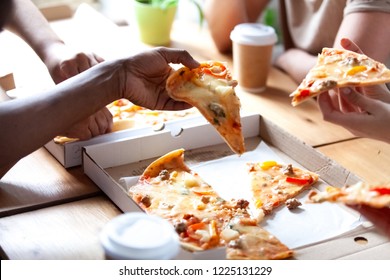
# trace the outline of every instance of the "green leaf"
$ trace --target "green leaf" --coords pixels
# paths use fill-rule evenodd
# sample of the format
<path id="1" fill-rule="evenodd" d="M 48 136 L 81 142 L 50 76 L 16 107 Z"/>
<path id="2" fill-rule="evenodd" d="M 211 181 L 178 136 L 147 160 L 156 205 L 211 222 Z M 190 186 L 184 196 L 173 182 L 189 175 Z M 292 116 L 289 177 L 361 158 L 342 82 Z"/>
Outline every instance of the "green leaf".
<path id="1" fill-rule="evenodd" d="M 154 6 L 157 6 L 164 10 L 168 8 L 176 5 L 177 6 L 180 0 L 135 0 L 137 1 L 144 4 L 150 4 Z M 191 2 L 195 5 L 198 11 L 199 16 L 200 26 L 203 24 L 204 20 L 204 16 L 203 12 L 202 7 L 198 1 L 194 0 L 188 0 Z"/>
<path id="2" fill-rule="evenodd" d="M 162 2 L 160 3 L 160 7 L 163 9 L 166 9 L 173 6 L 177 6 L 179 1 L 180 0 L 165 0 L 161 1 L 161 0 L 157 2 Z"/>
<path id="3" fill-rule="evenodd" d="M 190 0 L 190 2 L 191 2 L 195 5 L 198 10 L 200 25 L 202 25 L 204 21 L 204 16 L 203 12 L 202 7 L 196 0 Z"/>

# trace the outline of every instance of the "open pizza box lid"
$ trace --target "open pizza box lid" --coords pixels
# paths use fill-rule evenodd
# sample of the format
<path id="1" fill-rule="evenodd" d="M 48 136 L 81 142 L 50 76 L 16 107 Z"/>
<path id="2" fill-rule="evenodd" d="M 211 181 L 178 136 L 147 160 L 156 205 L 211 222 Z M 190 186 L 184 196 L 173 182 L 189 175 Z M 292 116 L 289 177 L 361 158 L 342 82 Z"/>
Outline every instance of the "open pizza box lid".
<path id="1" fill-rule="evenodd" d="M 242 116 L 242 124 L 247 150 L 242 156 L 235 155 L 211 125 L 204 122 L 176 122 L 169 125 L 162 131 L 143 134 L 138 137 L 133 136 L 83 147 L 83 163 L 84 171 L 107 195 L 123 212 L 142 211 L 138 206 L 127 194 L 128 187 L 134 184 L 147 166 L 155 159 L 175 149 L 185 148 L 185 163 L 194 170 L 224 198 L 245 198 L 245 185 L 242 181 L 242 165 L 249 161 L 257 161 L 274 160 L 294 165 L 318 173 L 321 179 L 314 187 L 323 190 L 327 185 L 341 186 L 359 181 L 358 177 L 300 140 L 284 131 L 268 120 L 257 114 L 250 114 Z M 260 224 L 293 250 L 297 259 L 332 259 L 344 257 L 362 250 L 362 246 L 353 240 L 356 236 L 370 231 L 370 224 L 363 221 L 359 215 L 348 208 L 337 204 L 306 204 L 308 190 L 297 197 L 304 204 L 299 208 L 292 211 L 284 207 L 280 207 Z M 182 250 L 178 257 L 180 259 L 223 259 L 226 251 L 222 248 L 214 250 L 192 253 Z M 321 248 L 327 244 L 333 249 L 319 251 L 315 247 Z M 365 250 L 376 243 L 365 245 Z M 377 242 L 382 242 L 373 234 Z"/>

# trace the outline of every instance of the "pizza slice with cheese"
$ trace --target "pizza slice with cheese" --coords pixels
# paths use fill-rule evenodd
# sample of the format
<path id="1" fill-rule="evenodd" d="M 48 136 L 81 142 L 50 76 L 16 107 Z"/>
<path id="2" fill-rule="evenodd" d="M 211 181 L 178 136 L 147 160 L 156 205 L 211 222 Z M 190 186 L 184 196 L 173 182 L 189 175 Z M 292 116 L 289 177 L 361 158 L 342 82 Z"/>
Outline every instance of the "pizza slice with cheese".
<path id="1" fill-rule="evenodd" d="M 201 178 L 199 174 L 191 170 L 184 162 L 184 149 L 179 149 L 168 153 L 151 163 L 142 174 L 137 184 L 129 188 L 128 193 L 132 198 L 146 213 L 159 216 L 169 221 L 174 227 L 179 236 L 183 248 L 192 251 L 199 251 L 217 248 L 226 248 L 227 258 L 232 259 L 284 259 L 292 256 L 293 252 L 274 236 L 259 226 L 256 220 L 251 217 L 248 210 L 249 202 L 243 199 L 236 199 L 226 200 L 219 196 L 210 185 Z"/>
<path id="2" fill-rule="evenodd" d="M 269 214 L 276 208 L 287 203 L 288 208 L 290 209 L 294 206 L 289 204 L 295 203 L 289 199 L 293 199 L 298 195 L 312 186 L 318 181 L 319 177 L 316 173 L 294 166 L 291 164 L 282 164 L 275 161 L 263 161 L 265 162 L 253 163 L 248 163 L 250 180 L 251 186 L 250 186 L 253 202 L 253 208 L 256 212 L 259 220 L 265 215 Z"/>
<path id="3" fill-rule="evenodd" d="M 237 85 L 237 81 L 233 80 L 229 71 L 225 64 L 217 61 L 210 61 L 202 63 L 198 68 L 192 69 L 183 67 L 174 72 L 167 80 L 166 88 L 171 98 L 177 100 L 186 102 L 197 108 L 200 112 L 216 129 L 232 150 L 239 155 L 245 152 L 244 137 L 243 139 L 240 114 L 240 101 L 236 94 L 234 89 Z"/>
<path id="4" fill-rule="evenodd" d="M 323 48 L 322 53 L 318 55 L 317 63 L 308 73 L 304 79 L 294 92 L 290 96 L 292 99 L 292 105 L 295 106 L 305 101 L 326 91 L 339 87 L 355 87 L 376 85 L 390 82 L 390 70 L 383 64 L 363 54 L 347 50 L 331 48 Z"/>
<path id="5" fill-rule="evenodd" d="M 332 202 L 337 202 L 344 203 L 350 205 L 366 205 L 371 207 L 378 208 L 390 207 L 390 185 L 371 185 L 363 182 L 359 182 L 354 184 L 344 186 L 340 188 L 328 186 L 325 191 L 320 191 L 312 190 L 309 195 L 308 202 L 316 203 L 320 203 L 325 201 Z"/>

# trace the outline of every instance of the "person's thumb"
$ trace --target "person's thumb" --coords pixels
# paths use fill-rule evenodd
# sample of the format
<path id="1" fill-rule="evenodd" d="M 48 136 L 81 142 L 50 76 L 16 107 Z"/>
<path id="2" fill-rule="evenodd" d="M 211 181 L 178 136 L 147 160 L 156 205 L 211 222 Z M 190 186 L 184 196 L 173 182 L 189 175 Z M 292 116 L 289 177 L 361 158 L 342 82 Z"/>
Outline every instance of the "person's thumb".
<path id="1" fill-rule="evenodd" d="M 363 54 L 363 53 L 359 47 L 351 40 L 347 38 L 342 38 L 340 41 L 341 46 L 345 49 L 351 51 L 358 53 Z"/>

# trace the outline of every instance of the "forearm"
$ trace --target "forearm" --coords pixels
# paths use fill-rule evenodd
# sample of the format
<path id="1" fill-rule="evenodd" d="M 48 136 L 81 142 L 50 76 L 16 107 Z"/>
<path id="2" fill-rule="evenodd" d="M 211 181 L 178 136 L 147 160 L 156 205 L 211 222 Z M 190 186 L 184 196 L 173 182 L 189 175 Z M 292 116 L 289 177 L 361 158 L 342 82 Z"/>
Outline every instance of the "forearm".
<path id="1" fill-rule="evenodd" d="M 29 97 L 4 102 L 0 104 L 0 130 L 4 132 L 0 134 L 0 169 L 11 164 L 40 147 L 62 132 L 81 120 L 85 119 L 119 97 L 119 83 L 117 78 L 119 70 L 118 64 L 110 63 L 104 63 L 93 68 L 61 83 L 54 88 L 40 94 Z"/>
<path id="2" fill-rule="evenodd" d="M 22 38 L 35 51 L 42 61 L 45 61 L 46 50 L 51 45 L 57 43 L 63 43 L 62 41 L 51 28 L 47 21 L 36 6 L 29 0 L 13 0 L 14 4 L 14 8 L 5 27 Z"/>
<path id="3" fill-rule="evenodd" d="M 204 13 L 209 27 L 210 33 L 219 51 L 223 52 L 227 52 L 231 50 L 231 46 L 230 33 L 237 24 L 248 22 L 255 22 L 269 1 L 265 0 L 261 1 L 257 0 L 224 0 L 222 6 L 220 0 L 210 0 L 206 1 Z"/>
<path id="4" fill-rule="evenodd" d="M 295 82 L 299 84 L 304 78 L 311 68 L 315 65 L 318 56 L 314 56 L 306 52 L 299 49 L 290 49 L 280 55 L 275 62 L 275 65 L 287 73 L 291 77 L 293 78 Z"/>
<path id="5" fill-rule="evenodd" d="M 390 55 L 390 36 L 388 35 L 390 23 L 390 13 L 370 12 L 360 13 L 353 13 L 346 15 L 340 27 L 336 38 L 334 44 L 335 47 L 340 47 L 340 42 L 341 38 L 348 38 L 358 45 L 365 54 L 374 59 L 382 62 L 386 62 Z"/>

